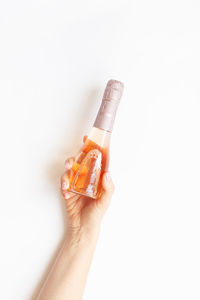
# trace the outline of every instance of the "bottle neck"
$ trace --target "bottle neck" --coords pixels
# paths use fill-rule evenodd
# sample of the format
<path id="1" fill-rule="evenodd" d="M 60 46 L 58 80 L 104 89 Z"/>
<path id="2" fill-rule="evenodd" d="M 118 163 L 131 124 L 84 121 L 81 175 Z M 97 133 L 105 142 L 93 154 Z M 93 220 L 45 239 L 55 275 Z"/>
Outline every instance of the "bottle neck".
<path id="1" fill-rule="evenodd" d="M 108 148 L 110 144 L 110 140 L 111 134 L 110 132 L 103 129 L 99 128 L 93 126 L 90 131 L 88 135 L 88 139 L 93 141 L 93 142 L 97 144 L 101 147 L 104 148 Z"/>
<path id="2" fill-rule="evenodd" d="M 105 100 L 102 101 L 102 102 L 99 110 L 95 121 L 93 126 L 100 129 L 110 132 L 112 132 L 113 127 L 117 110 L 118 106 L 118 102 L 117 105 L 115 102 L 111 101 Z"/>

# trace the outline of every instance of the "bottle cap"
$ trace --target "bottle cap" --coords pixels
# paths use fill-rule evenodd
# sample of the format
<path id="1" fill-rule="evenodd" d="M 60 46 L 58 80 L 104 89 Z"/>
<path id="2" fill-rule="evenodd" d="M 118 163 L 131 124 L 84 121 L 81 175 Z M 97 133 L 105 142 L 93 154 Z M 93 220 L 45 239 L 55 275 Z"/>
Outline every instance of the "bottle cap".
<path id="1" fill-rule="evenodd" d="M 121 98 L 123 93 L 124 85 L 122 82 L 115 80 L 111 80 L 113 79 L 109 80 L 105 89 L 103 99 L 110 101 L 115 101 L 119 102 Z"/>
<path id="2" fill-rule="evenodd" d="M 109 80 L 105 89 L 101 105 L 95 121 L 94 123 L 94 127 L 100 128 L 107 131 L 112 132 L 112 130 L 114 122 L 117 109 L 123 93 L 124 85 L 122 82 L 115 80 L 110 79 L 112 80 Z"/>

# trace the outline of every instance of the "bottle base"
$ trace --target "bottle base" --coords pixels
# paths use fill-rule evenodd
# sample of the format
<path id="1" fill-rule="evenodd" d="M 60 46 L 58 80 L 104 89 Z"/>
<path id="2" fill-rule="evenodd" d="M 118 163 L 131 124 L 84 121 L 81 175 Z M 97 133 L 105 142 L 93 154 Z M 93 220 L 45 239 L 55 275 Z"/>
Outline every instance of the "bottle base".
<path id="1" fill-rule="evenodd" d="M 98 199 L 98 195 L 96 196 L 90 194 L 85 192 L 79 192 L 75 190 L 74 191 L 71 187 L 70 192 L 83 196 L 91 198 L 95 200 Z"/>

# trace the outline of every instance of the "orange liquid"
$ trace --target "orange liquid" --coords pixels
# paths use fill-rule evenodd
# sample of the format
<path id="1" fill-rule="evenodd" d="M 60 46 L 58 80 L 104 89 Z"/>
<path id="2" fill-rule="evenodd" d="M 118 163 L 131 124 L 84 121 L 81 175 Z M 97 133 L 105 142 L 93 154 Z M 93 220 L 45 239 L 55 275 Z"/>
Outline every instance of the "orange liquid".
<path id="1" fill-rule="evenodd" d="M 108 148 L 101 147 L 97 144 L 88 138 L 82 148 L 80 153 L 76 156 L 75 161 L 72 167 L 71 174 L 70 187 L 70 191 L 96 199 L 100 197 L 102 189 L 101 180 L 102 182 L 102 176 L 105 171 L 107 171 L 109 162 Z"/>

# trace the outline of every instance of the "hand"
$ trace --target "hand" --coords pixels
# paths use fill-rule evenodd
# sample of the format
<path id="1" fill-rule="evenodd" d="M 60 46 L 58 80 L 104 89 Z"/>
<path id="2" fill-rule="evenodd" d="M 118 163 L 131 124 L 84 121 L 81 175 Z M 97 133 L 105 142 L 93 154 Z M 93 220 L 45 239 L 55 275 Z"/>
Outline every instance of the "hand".
<path id="1" fill-rule="evenodd" d="M 85 233 L 89 233 L 94 232 L 99 230 L 102 218 L 109 205 L 112 196 L 114 191 L 114 185 L 109 172 L 104 172 L 102 179 L 102 183 L 103 193 L 99 199 L 94 199 L 84 196 L 73 193 L 68 191 L 69 183 L 69 178 L 72 166 L 74 161 L 74 157 L 66 159 L 65 166 L 65 172 L 61 178 L 61 193 L 65 200 L 68 219 L 68 228 L 70 234 Z M 85 143 L 86 135 L 83 140 Z"/>

